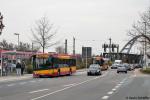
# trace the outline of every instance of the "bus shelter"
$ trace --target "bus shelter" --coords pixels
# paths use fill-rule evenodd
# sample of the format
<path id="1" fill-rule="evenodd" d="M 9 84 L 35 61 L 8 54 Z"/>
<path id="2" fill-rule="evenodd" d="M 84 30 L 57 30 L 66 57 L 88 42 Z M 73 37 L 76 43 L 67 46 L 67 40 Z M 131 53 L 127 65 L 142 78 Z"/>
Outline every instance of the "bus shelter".
<path id="1" fill-rule="evenodd" d="M 6 73 L 6 75 L 9 74 L 4 72 L 7 70 L 4 69 L 5 67 L 6 62 L 8 64 L 12 64 L 9 66 L 12 66 L 8 68 L 10 69 L 6 71 L 11 72 L 12 72 L 12 68 L 15 68 L 16 66 L 16 61 L 18 60 L 27 59 L 33 54 L 31 52 L 27 53 L 27 52 L 11 51 L 1 51 L 1 57 L 0 55 L 1 59 L 0 68 L 1 72 L 0 70 L 1 74 L 1 76 L 5 76 Z"/>

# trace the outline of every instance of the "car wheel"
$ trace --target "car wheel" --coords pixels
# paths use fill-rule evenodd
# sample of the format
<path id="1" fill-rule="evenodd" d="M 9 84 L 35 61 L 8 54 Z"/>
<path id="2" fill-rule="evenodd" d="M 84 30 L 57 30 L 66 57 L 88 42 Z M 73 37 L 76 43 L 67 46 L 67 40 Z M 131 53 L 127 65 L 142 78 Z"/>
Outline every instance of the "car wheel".
<path id="1" fill-rule="evenodd" d="M 116 72 L 119 73 L 119 71 Z"/>
<path id="2" fill-rule="evenodd" d="M 125 73 L 127 74 L 127 70 Z"/>
<path id="3" fill-rule="evenodd" d="M 101 71 L 99 74 L 100 75 L 102 75 Z"/>

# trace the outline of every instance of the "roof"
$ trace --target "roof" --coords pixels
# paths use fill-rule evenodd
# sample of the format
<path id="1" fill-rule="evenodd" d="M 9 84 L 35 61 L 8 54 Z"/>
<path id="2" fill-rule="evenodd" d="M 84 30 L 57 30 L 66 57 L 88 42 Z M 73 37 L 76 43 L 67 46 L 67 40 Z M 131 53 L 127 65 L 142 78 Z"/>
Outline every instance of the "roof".
<path id="1" fill-rule="evenodd" d="M 55 58 L 64 59 L 71 59 L 75 58 L 75 56 L 66 54 L 59 54 L 53 53 L 55 54 L 47 53 L 42 54 L 44 53 L 39 53 L 41 54 L 36 54 L 36 57 L 41 58 L 49 58 L 47 57 L 51 56 Z"/>

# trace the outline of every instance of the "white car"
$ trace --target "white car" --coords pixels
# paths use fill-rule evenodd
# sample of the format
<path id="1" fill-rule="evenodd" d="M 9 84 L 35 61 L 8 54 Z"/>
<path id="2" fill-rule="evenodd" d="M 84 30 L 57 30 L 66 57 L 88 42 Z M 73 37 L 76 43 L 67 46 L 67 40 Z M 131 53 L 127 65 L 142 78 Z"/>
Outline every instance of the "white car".
<path id="1" fill-rule="evenodd" d="M 117 68 L 117 73 L 122 72 L 123 72 L 127 73 L 127 69 L 126 66 L 123 65 L 119 65 Z"/>
<path id="2" fill-rule="evenodd" d="M 101 75 L 102 74 L 101 70 L 100 65 L 96 64 L 91 64 L 87 72 L 88 77 L 90 75 Z"/>
<path id="3" fill-rule="evenodd" d="M 111 69 L 117 69 L 118 65 L 116 64 L 112 64 Z"/>

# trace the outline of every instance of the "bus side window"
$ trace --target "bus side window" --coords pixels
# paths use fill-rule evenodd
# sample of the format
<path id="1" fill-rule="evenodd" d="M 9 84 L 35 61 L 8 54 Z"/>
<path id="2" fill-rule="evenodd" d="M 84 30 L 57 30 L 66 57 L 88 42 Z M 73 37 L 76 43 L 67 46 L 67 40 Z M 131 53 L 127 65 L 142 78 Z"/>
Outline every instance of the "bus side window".
<path id="1" fill-rule="evenodd" d="M 54 68 L 58 68 L 60 66 L 58 64 L 54 64 Z"/>

